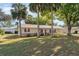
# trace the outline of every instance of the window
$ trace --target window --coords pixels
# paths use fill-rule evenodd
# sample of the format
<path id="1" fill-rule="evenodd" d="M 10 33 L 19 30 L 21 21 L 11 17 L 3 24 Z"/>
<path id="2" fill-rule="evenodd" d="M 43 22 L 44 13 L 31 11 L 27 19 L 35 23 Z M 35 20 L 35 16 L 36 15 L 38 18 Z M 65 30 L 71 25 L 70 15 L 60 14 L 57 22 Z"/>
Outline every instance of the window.
<path id="1" fill-rule="evenodd" d="M 29 27 L 27 30 L 25 27 L 24 32 L 30 32 L 30 31 Z"/>
<path id="2" fill-rule="evenodd" d="M 30 28 L 28 28 L 28 32 L 30 32 Z"/>
<path id="3" fill-rule="evenodd" d="M 27 29 L 25 27 L 24 32 L 27 32 Z"/>

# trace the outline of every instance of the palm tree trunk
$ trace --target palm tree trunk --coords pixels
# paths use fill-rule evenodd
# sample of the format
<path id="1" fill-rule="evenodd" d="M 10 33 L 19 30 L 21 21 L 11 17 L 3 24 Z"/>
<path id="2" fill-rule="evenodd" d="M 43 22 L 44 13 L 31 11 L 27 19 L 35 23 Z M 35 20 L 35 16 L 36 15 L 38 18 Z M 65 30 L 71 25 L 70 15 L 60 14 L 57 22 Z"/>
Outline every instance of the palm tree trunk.
<path id="1" fill-rule="evenodd" d="M 53 12 L 51 7 L 51 37 L 53 37 Z"/>
<path id="2" fill-rule="evenodd" d="M 19 31 L 18 31 L 20 36 L 22 36 L 21 25 L 21 19 L 19 19 Z"/>
<path id="3" fill-rule="evenodd" d="M 37 22 L 37 37 L 39 38 L 40 37 L 39 28 L 39 10 L 38 9 L 39 9 L 37 5 L 37 14 L 38 14 L 37 19 L 38 17 Z"/>

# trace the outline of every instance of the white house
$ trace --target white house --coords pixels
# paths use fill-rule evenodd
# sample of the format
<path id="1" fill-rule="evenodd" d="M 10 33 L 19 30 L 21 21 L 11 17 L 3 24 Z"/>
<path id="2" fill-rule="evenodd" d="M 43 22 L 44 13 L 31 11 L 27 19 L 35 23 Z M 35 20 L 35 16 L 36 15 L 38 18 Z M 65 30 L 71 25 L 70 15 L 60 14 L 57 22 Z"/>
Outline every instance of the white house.
<path id="1" fill-rule="evenodd" d="M 22 35 L 26 35 L 31 34 L 32 35 L 36 35 L 38 30 L 37 29 L 37 25 L 33 24 L 25 24 L 21 25 L 21 27 Z M 40 30 L 39 28 L 40 35 L 46 35 L 51 34 L 51 26 L 47 25 L 39 25 Z M 54 31 L 52 32 L 56 33 L 57 31 L 60 32 L 61 31 L 62 33 L 62 27 L 56 26 L 54 26 Z M 19 32 L 18 30 L 18 34 L 19 36 Z"/>
<path id="2" fill-rule="evenodd" d="M 37 25 L 33 24 L 22 24 L 21 27 L 21 31 L 23 36 L 33 35 L 37 35 L 37 30 L 38 32 Z M 40 35 L 47 35 L 51 34 L 51 26 L 47 25 L 39 25 L 40 30 L 39 28 Z M 9 32 L 14 33 L 17 31 L 17 26 L 13 27 L 1 27 L 1 30 L 2 28 L 5 32 Z M 53 29 L 53 33 L 63 33 L 64 28 L 59 26 L 53 26 L 54 30 Z M 21 35 L 19 33 L 21 32 L 18 30 L 18 35 Z M 19 28 L 19 27 L 18 26 L 18 28 Z"/>

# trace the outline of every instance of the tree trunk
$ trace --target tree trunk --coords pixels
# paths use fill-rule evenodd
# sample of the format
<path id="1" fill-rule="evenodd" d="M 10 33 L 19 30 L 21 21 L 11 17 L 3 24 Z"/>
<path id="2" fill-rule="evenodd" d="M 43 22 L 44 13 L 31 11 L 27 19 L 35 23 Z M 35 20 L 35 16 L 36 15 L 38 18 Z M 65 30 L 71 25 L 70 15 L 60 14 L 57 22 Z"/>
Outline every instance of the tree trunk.
<path id="1" fill-rule="evenodd" d="M 18 31 L 20 36 L 22 36 L 21 25 L 21 19 L 19 19 L 19 31 Z"/>
<path id="2" fill-rule="evenodd" d="M 51 7 L 51 37 L 53 37 L 53 12 Z"/>
<path id="3" fill-rule="evenodd" d="M 39 38 L 40 37 L 39 28 L 39 14 L 38 5 L 37 7 L 37 15 L 38 13 L 37 19 L 38 17 L 37 22 L 37 37 Z"/>
<path id="4" fill-rule="evenodd" d="M 72 25 L 68 24 L 68 31 L 67 35 L 70 36 L 71 36 L 71 26 Z"/>

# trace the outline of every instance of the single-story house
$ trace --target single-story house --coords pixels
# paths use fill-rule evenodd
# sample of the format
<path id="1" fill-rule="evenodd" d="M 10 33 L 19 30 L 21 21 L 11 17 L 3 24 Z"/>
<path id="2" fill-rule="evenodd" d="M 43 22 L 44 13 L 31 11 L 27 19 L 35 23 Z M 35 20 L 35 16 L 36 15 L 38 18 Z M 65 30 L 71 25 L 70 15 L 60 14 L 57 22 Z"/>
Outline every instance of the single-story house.
<path id="1" fill-rule="evenodd" d="M 32 35 L 36 35 L 38 30 L 37 29 L 37 25 L 33 24 L 23 24 L 22 26 L 21 24 L 21 29 L 22 35 L 26 35 L 31 34 Z M 46 35 L 51 34 L 51 26 L 47 25 L 39 25 L 40 30 L 39 28 L 40 35 Z M 54 30 L 53 31 L 54 33 L 58 32 L 62 32 L 63 28 L 59 26 L 53 26 Z M 18 36 L 20 32 L 18 30 Z"/>
<path id="2" fill-rule="evenodd" d="M 33 24 L 22 24 L 21 26 L 21 30 L 23 36 L 33 35 L 37 35 L 37 30 L 38 32 L 37 25 Z M 51 34 L 51 26 L 47 25 L 39 25 L 40 30 L 39 28 L 40 35 L 47 35 Z M 14 34 L 18 31 L 18 35 L 20 35 L 20 31 L 18 29 L 17 31 L 17 26 L 13 27 L 1 27 L 1 30 L 2 28 L 5 32 L 5 33 L 9 32 L 7 33 L 13 33 Z M 59 26 L 53 26 L 53 29 L 54 27 L 53 33 L 64 33 L 63 30 L 64 32 L 64 28 Z M 19 28 L 19 27 L 18 26 L 18 28 Z"/>

